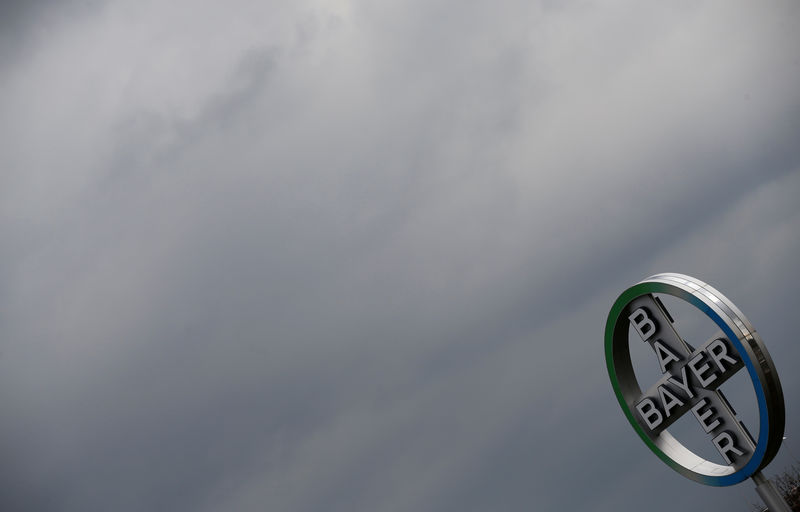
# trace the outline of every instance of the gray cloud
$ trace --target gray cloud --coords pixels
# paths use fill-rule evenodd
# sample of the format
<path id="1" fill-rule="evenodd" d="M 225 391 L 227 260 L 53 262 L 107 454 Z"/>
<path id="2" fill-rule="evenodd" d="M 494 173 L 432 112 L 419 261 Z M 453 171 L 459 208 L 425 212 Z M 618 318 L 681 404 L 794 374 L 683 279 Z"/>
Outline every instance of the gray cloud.
<path id="1" fill-rule="evenodd" d="M 6 412 L 0 426 L 2 501 L 17 510 L 617 510 L 738 507 L 755 496 L 747 484 L 723 491 L 701 488 L 663 467 L 627 426 L 610 389 L 601 351 L 606 311 L 623 288 L 657 271 L 695 274 L 726 292 L 757 325 L 779 365 L 787 396 L 789 444 L 799 420 L 791 407 L 800 383 L 789 369 L 797 355 L 789 329 L 798 278 L 799 63 L 791 3 L 592 6 L 584 3 L 453 6 L 447 3 L 364 5 L 354 1 L 192 6 L 113 2 L 75 18 L 46 5 L 25 15 L 30 27 L 40 19 L 56 20 L 49 40 L 18 37 L 26 57 L 9 63 L 0 102 L 2 150 L 0 302 L 0 400 Z"/>

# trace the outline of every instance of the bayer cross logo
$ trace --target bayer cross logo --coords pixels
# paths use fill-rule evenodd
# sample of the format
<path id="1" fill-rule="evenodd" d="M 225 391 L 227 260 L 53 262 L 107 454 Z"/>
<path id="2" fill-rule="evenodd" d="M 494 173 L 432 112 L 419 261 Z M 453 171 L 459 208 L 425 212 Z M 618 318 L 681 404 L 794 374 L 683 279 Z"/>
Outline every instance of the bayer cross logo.
<path id="1" fill-rule="evenodd" d="M 745 366 L 721 330 L 716 333 L 697 349 L 693 349 L 675 330 L 670 315 L 660 301 L 649 294 L 638 298 L 631 303 L 633 311 L 627 318 L 642 340 L 650 344 L 658 361 L 663 377 L 641 396 L 635 406 L 638 421 L 653 435 L 659 434 L 684 414 L 690 411 L 706 433 L 711 435 L 713 444 L 727 464 L 739 469 L 753 452 L 756 443 L 745 427 L 736 417 L 734 411 L 718 387 Z"/>
<path id="2" fill-rule="evenodd" d="M 672 273 L 655 275 L 625 290 L 612 307 L 606 324 L 605 345 L 607 367 L 613 388 L 624 413 L 639 436 L 654 453 L 676 471 L 697 482 L 717 486 L 733 485 L 751 477 L 759 484 L 758 491 L 762 493 L 760 470 L 772 460 L 780 447 L 784 426 L 784 406 L 782 390 L 775 367 L 760 337 L 745 316 L 720 292 L 703 282 L 688 276 Z M 758 408 L 757 439 L 752 436 L 719 388 L 738 372 L 745 372 L 752 382 Z M 672 316 L 658 296 L 676 297 L 688 303 L 714 322 L 718 331 L 710 330 L 705 340 L 691 340 L 698 345 L 693 347 L 676 329 Z M 692 415 L 725 464 L 704 459 L 687 448 L 669 432 L 669 427 L 685 415 Z M 648 343 L 662 376 L 643 390 L 634 373 L 630 350 L 630 343 Z"/>

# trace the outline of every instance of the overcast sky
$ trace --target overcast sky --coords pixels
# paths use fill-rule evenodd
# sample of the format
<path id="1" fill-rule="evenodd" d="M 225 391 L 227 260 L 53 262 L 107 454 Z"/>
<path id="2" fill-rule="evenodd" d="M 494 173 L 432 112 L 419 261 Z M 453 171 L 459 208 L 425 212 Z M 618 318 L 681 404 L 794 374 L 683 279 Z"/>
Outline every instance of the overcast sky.
<path id="1" fill-rule="evenodd" d="M 736 303 L 761 333 L 778 367 L 787 401 L 786 445 L 767 472 L 773 474 L 800 457 L 800 353 L 796 325 L 800 282 L 800 4 L 794 1 L 298 1 L 73 1 L 0 2 L 0 445 L 0 509 L 19 511 L 583 511 L 747 510 L 757 498 L 751 482 L 720 489 L 692 483 L 656 459 L 630 427 L 611 390 L 603 353 L 604 324 L 610 307 L 624 288 L 656 272 L 682 272 L 710 282 Z"/>

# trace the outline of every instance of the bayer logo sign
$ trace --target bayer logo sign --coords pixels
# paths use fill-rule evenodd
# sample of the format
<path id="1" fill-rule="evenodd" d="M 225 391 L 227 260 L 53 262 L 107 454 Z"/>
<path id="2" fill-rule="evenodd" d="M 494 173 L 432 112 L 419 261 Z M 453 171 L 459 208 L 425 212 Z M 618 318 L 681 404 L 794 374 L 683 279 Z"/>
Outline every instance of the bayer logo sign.
<path id="1" fill-rule="evenodd" d="M 623 411 L 634 429 L 649 448 L 668 465 L 683 475 L 700 483 L 718 486 L 732 485 L 757 475 L 774 457 L 781 443 L 784 425 L 784 401 L 779 379 L 773 363 L 759 335 L 738 308 L 717 290 L 702 281 L 680 274 L 657 274 L 625 290 L 616 301 L 608 317 L 605 334 L 606 361 L 613 388 Z M 722 391 L 721 386 L 737 375 L 747 377 L 752 384 L 758 411 L 755 437 L 740 419 Z M 708 319 L 706 325 L 714 326 L 701 336 L 688 336 L 680 331 L 672 314 L 660 297 L 686 302 L 686 306 Z M 706 458 L 688 448 L 669 431 L 683 417 L 693 418 L 693 423 L 717 456 Z M 631 358 L 632 344 L 646 346 L 659 373 L 654 380 L 640 383 Z"/>

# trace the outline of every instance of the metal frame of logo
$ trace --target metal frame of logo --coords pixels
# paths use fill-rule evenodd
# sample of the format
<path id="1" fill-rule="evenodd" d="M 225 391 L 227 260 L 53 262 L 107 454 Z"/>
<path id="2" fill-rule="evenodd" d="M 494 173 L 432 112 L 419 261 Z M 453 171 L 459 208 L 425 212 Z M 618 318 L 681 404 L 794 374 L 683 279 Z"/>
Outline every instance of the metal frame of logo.
<path id="1" fill-rule="evenodd" d="M 750 477 L 761 478 L 760 471 L 776 456 L 783 437 L 785 417 L 783 393 L 775 366 L 764 344 L 752 325 L 735 305 L 717 290 L 702 281 L 682 274 L 664 273 L 652 276 L 624 291 L 615 302 L 608 316 L 605 332 L 605 350 L 608 373 L 618 401 L 633 428 L 649 448 L 665 463 L 684 476 L 700 483 L 715 486 L 733 485 Z M 712 320 L 720 330 L 699 349 L 692 348 L 674 329 L 671 316 L 654 293 L 670 295 L 688 302 Z M 758 440 L 753 439 L 717 388 L 726 378 L 745 367 L 753 385 L 759 412 Z M 667 431 L 666 425 L 678 418 L 669 418 L 672 410 L 675 417 L 691 411 L 713 439 L 714 443 L 729 465 L 722 465 L 702 458 L 684 446 Z M 629 347 L 630 325 L 636 328 L 640 336 L 656 350 L 664 377 L 653 387 L 643 393 L 634 374 Z M 716 419 L 711 417 L 712 413 L 720 416 Z"/>

